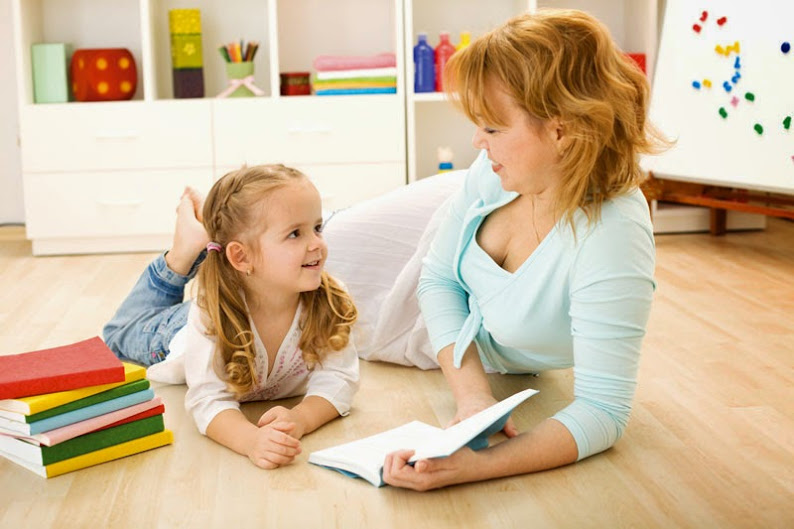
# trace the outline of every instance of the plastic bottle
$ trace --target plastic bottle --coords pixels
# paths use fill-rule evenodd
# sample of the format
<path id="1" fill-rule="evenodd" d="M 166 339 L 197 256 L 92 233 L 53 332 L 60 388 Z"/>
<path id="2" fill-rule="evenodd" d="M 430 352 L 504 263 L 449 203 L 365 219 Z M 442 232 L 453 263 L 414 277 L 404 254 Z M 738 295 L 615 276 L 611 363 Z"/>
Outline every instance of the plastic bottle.
<path id="1" fill-rule="evenodd" d="M 430 92 L 434 92 L 435 82 L 434 59 L 434 49 L 427 43 L 427 33 L 418 33 L 418 42 L 413 51 L 414 57 L 415 72 L 414 83 L 414 93 Z"/>
<path id="2" fill-rule="evenodd" d="M 456 52 L 466 47 L 470 44 L 471 36 L 470 31 L 461 31 L 460 36 L 460 40 L 456 48 Z"/>
<path id="3" fill-rule="evenodd" d="M 438 168 L 438 172 L 440 173 L 452 171 L 454 167 L 452 162 L 453 158 L 453 152 L 451 148 L 447 147 L 437 147 L 437 156 L 439 163 Z"/>
<path id="4" fill-rule="evenodd" d="M 451 44 L 448 32 L 442 31 L 440 34 L 440 44 L 434 49 L 435 63 L 435 90 L 439 92 L 443 91 L 443 71 L 447 61 L 454 53 L 456 51 L 454 45 Z"/>

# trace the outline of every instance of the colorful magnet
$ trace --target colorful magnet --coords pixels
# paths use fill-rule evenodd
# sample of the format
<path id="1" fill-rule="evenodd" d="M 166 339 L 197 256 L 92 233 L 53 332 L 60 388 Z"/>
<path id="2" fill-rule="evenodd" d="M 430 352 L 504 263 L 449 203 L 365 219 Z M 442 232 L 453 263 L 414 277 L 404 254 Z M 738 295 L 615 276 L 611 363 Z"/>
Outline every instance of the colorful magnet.
<path id="1" fill-rule="evenodd" d="M 701 83 L 698 81 L 693 81 L 692 84 L 693 88 L 698 89 L 698 91 L 701 87 Z"/>
<path id="2" fill-rule="evenodd" d="M 734 96 L 733 96 L 730 102 L 732 106 L 737 107 L 740 101 L 738 97 Z"/>
<path id="3" fill-rule="evenodd" d="M 791 116 L 787 116 L 783 121 L 783 125 L 786 130 L 789 130 L 791 126 L 792 118 Z"/>
<path id="4" fill-rule="evenodd" d="M 790 43 L 788 42 L 783 42 L 781 45 L 781 51 L 785 54 L 786 54 L 790 51 L 791 47 Z"/>
<path id="5" fill-rule="evenodd" d="M 764 130 L 762 125 L 760 124 L 755 124 L 753 128 L 759 135 L 762 135 Z"/>
<path id="6" fill-rule="evenodd" d="M 755 100 L 755 96 L 753 93 L 749 92 L 748 92 L 746 93 L 745 94 L 745 99 L 752 102 L 753 101 Z"/>
<path id="7" fill-rule="evenodd" d="M 702 84 L 707 88 L 711 88 L 712 84 L 712 82 L 708 79 L 704 79 Z"/>
<path id="8" fill-rule="evenodd" d="M 724 16 L 717 19 L 717 23 L 719 26 L 723 26 L 727 21 L 727 17 Z"/>
<path id="9" fill-rule="evenodd" d="M 726 92 L 730 93 L 732 89 L 732 86 L 729 81 L 724 81 L 723 84 L 723 88 L 724 88 Z"/>
<path id="10" fill-rule="evenodd" d="M 719 109 L 719 113 L 722 118 L 727 118 L 727 114 L 728 115 L 726 110 L 724 107 L 720 107 Z"/>
<path id="11" fill-rule="evenodd" d="M 700 25 L 696 24 L 695 23 L 692 27 L 692 28 L 696 33 L 700 33 L 702 28 L 701 27 Z"/>

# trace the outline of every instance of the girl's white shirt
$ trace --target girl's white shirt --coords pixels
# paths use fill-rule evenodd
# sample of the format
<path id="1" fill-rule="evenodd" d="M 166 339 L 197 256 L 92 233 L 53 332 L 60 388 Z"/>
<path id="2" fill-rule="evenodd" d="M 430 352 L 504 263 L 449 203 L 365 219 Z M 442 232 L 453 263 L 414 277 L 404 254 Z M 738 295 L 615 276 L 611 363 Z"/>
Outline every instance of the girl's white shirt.
<path id="1" fill-rule="evenodd" d="M 216 337 L 207 335 L 207 328 L 203 321 L 201 310 L 194 301 L 190 308 L 187 323 L 171 340 L 169 356 L 163 361 L 150 367 L 146 376 L 151 380 L 170 383 L 187 383 L 188 388 L 185 399 L 186 410 L 192 415 L 199 431 L 206 435 L 206 428 L 217 414 L 228 409 L 240 409 L 240 402 L 280 399 L 302 395 L 322 397 L 331 403 L 343 417 L 348 414 L 359 383 L 359 360 L 352 336 L 347 346 L 340 351 L 327 353 L 320 364 L 310 371 L 305 364 L 299 346 L 302 306 L 297 310 L 290 327 L 276 355 L 271 372 L 267 373 L 268 353 L 253 323 L 249 320 L 254 336 L 257 370 L 257 384 L 238 400 L 227 388 L 225 383 L 218 375 L 213 365 Z"/>

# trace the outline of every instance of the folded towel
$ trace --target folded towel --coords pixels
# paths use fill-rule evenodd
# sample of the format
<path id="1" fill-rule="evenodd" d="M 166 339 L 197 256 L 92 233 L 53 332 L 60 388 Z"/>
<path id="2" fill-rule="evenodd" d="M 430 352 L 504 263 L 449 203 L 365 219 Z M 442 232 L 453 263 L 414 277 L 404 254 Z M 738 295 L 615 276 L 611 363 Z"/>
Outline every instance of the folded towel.
<path id="1" fill-rule="evenodd" d="M 371 56 L 340 56 L 322 55 L 317 57 L 313 63 L 314 68 L 319 71 L 329 71 L 374 68 L 396 67 L 396 56 L 392 53 L 384 53 Z"/>
<path id="2" fill-rule="evenodd" d="M 392 94 L 396 93 L 396 87 L 392 87 L 388 88 L 362 88 L 340 89 L 324 89 L 315 91 L 315 95 L 322 96 L 345 95 L 372 94 Z"/>
<path id="3" fill-rule="evenodd" d="M 382 77 L 387 76 L 392 77 L 396 77 L 397 73 L 396 67 L 387 67 L 383 68 L 355 69 L 348 70 L 328 71 L 320 71 L 316 73 L 317 80 L 342 79 L 357 78 L 368 77 Z"/>
<path id="4" fill-rule="evenodd" d="M 396 81 L 386 82 L 359 81 L 354 79 L 352 80 L 317 81 L 313 83 L 314 90 L 331 89 L 369 88 L 383 88 L 396 87 Z"/>

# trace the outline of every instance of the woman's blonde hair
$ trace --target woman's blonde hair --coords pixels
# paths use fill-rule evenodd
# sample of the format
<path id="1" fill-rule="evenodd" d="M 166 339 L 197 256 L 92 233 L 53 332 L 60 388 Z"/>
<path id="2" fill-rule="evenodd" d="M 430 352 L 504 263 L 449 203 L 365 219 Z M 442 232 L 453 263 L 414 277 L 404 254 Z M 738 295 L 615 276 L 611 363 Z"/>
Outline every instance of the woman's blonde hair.
<path id="1" fill-rule="evenodd" d="M 520 15 L 475 40 L 467 47 L 452 56 L 445 70 L 444 85 L 450 97 L 475 124 L 505 125 L 505 117 L 498 115 L 487 98 L 486 83 L 496 81 L 530 117 L 544 121 L 555 118 L 561 121 L 564 140 L 560 163 L 562 179 L 554 204 L 557 218 L 565 217 L 572 226 L 575 211 L 581 206 L 591 222 L 598 220 L 603 201 L 636 188 L 644 177 L 638 163 L 639 154 L 657 152 L 667 143 L 650 124 L 646 116 L 650 90 L 646 77 L 633 61 L 617 48 L 605 26 L 588 14 L 576 10 L 542 9 L 536 12 Z"/>
<path id="2" fill-rule="evenodd" d="M 238 398 L 250 391 L 256 382 L 256 356 L 253 337 L 243 293 L 242 274 L 230 264 L 224 252 L 210 251 L 200 266 L 198 276 L 198 304 L 209 319 L 209 334 L 217 337 L 214 366 L 229 388 Z M 264 230 L 265 198 L 273 191 L 286 185 L 308 179 L 303 173 L 282 165 L 261 165 L 241 168 L 225 175 L 215 183 L 207 196 L 203 210 L 203 224 L 211 240 L 225 248 L 231 241 L 238 241 L 255 248 L 258 235 Z M 323 271 L 319 289 L 300 293 L 303 314 L 299 344 L 305 364 L 311 369 L 329 352 L 341 350 L 348 344 L 351 327 L 357 317 L 357 311 L 351 297 L 337 281 Z"/>

